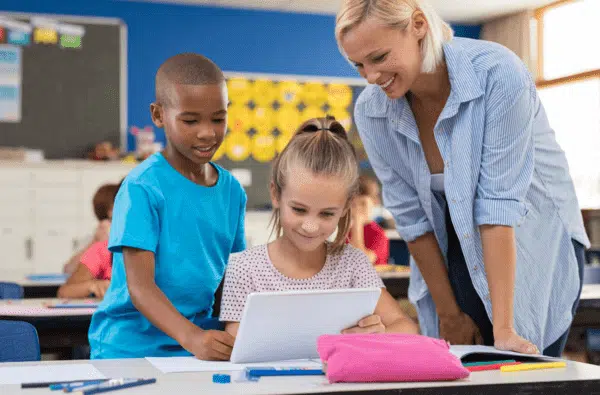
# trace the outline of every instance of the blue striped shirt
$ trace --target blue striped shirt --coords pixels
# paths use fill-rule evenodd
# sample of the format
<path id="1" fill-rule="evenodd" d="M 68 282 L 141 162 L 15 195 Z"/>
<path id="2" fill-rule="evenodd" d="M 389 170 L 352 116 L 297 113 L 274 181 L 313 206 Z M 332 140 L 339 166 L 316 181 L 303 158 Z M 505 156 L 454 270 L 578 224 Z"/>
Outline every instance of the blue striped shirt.
<path id="1" fill-rule="evenodd" d="M 589 246 L 575 192 L 564 153 L 557 143 L 532 79 L 525 66 L 516 55 L 498 44 L 478 40 L 455 38 L 443 47 L 452 90 L 434 128 L 435 139 L 444 162 L 444 188 L 452 218 L 474 286 L 491 320 L 491 303 L 485 270 L 479 226 L 486 224 L 511 226 L 515 228 L 517 256 L 514 310 L 516 331 L 542 350 L 556 341 L 568 328 L 572 320 L 572 309 L 580 284 L 572 239 Z M 368 85 L 360 95 L 355 108 L 355 121 L 371 165 L 381 182 L 384 204 L 393 215 L 400 235 L 409 242 L 428 232 L 434 232 L 444 256 L 448 248 L 444 212 L 432 194 L 430 173 L 419 138 L 416 122 L 405 97 L 391 101 L 377 85 Z M 438 320 L 433 300 L 412 257 L 409 299 L 416 305 L 423 334 L 439 337 Z"/>

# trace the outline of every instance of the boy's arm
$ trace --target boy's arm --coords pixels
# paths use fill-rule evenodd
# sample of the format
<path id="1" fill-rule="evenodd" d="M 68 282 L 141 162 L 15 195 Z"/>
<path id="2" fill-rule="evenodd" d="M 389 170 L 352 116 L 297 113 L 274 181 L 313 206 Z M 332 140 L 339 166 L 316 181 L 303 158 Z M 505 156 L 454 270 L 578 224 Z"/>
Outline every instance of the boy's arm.
<path id="1" fill-rule="evenodd" d="M 229 360 L 234 341 L 233 337 L 228 332 L 209 330 L 205 331 L 195 325 L 183 316 L 179 312 L 154 282 L 155 270 L 155 260 L 153 252 L 134 248 L 122 247 L 128 288 L 133 305 L 155 326 L 174 339 L 184 348 L 200 359 L 209 360 Z"/>

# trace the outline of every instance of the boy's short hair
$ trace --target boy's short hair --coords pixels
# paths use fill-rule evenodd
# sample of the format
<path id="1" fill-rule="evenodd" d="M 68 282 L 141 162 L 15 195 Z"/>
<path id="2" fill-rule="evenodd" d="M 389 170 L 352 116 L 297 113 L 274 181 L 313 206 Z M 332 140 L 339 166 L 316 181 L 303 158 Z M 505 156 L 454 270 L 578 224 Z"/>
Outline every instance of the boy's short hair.
<path id="1" fill-rule="evenodd" d="M 358 196 L 367 196 L 371 197 L 376 200 L 378 200 L 380 191 L 379 185 L 377 181 L 373 178 L 362 174 L 359 178 L 359 183 Z"/>
<path id="2" fill-rule="evenodd" d="M 155 91 L 157 104 L 167 106 L 171 104 L 172 92 L 171 88 L 173 84 L 194 85 L 205 85 L 218 84 L 224 82 L 225 78 L 223 72 L 214 62 L 202 55 L 191 53 L 182 53 L 169 58 L 161 65 L 156 74 L 155 83 Z"/>
<path id="3" fill-rule="evenodd" d="M 122 183 L 122 181 L 118 184 L 107 184 L 103 185 L 98 189 L 94 195 L 93 200 L 93 204 L 94 212 L 96 216 L 99 221 L 109 219 L 109 212 L 112 208 L 118 191 Z"/>

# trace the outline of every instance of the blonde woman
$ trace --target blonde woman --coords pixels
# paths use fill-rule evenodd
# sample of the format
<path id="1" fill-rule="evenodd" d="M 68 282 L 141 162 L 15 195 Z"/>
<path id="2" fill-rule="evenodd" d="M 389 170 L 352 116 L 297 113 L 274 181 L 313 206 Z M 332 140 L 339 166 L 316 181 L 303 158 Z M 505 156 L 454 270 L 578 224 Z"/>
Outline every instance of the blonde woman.
<path id="1" fill-rule="evenodd" d="M 370 84 L 359 97 L 355 111 L 356 124 L 370 161 L 382 184 L 385 205 L 393 214 L 399 232 L 409 245 L 412 269 L 409 298 L 417 306 L 422 333 L 460 344 L 484 343 L 505 350 L 559 356 L 563 350 L 581 290 L 584 246 L 589 246 L 565 156 L 556 141 L 533 82 L 523 63 L 509 50 L 495 43 L 454 37 L 451 29 L 424 0 L 344 0 L 337 16 L 336 35 L 341 51 Z"/>

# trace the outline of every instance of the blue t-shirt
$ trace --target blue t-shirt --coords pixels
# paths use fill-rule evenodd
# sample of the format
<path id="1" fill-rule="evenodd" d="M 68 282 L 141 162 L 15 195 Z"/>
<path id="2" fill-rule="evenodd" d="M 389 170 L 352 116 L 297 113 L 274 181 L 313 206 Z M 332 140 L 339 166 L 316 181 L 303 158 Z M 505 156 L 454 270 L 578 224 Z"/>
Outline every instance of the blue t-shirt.
<path id="1" fill-rule="evenodd" d="M 102 302 L 92 318 L 89 334 L 92 358 L 136 358 L 152 356 L 175 356 L 190 355 L 178 343 L 155 326 L 133 306 L 128 290 L 122 251 L 122 247 L 131 247 L 155 252 L 155 283 L 181 314 L 197 325 L 202 327 L 210 324 L 215 293 L 223 277 L 230 253 L 245 250 L 244 214 L 247 198 L 245 192 L 237 180 L 227 171 L 216 164 L 212 164 L 218 173 L 218 182 L 212 187 L 201 186 L 186 178 L 172 167 L 160 153 L 150 157 L 130 172 L 123 182 L 115 200 L 108 248 L 113 252 L 113 262 L 111 283 Z"/>

